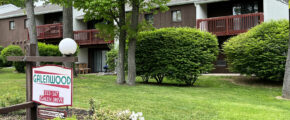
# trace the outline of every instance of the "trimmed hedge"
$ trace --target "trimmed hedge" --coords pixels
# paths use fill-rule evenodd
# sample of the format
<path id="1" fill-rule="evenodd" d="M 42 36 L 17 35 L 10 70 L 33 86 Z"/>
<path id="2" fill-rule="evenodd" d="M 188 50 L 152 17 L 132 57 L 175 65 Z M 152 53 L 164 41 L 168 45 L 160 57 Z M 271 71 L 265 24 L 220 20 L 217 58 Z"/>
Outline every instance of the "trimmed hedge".
<path id="1" fill-rule="evenodd" d="M 217 38 L 213 35 L 207 32 L 203 32 L 194 28 L 163 28 L 158 30 L 141 32 L 139 35 L 139 41 L 137 42 L 136 53 L 137 74 L 148 80 L 149 76 L 150 76 L 156 79 L 157 83 L 162 83 L 163 78 L 167 77 L 175 80 L 184 82 L 189 85 L 193 85 L 197 79 L 200 74 L 205 73 L 213 69 L 213 63 L 216 59 L 218 52 L 218 43 Z"/>
<path id="2" fill-rule="evenodd" d="M 275 21 L 266 22 L 255 27 L 250 30 L 246 33 L 233 37 L 227 42 L 225 42 L 224 47 L 224 51 L 227 57 L 227 61 L 229 64 L 231 71 L 236 72 L 243 74 L 249 75 L 253 75 L 253 74 L 262 79 L 268 80 L 281 81 L 283 80 L 286 59 L 287 57 L 287 53 L 289 37 L 289 22 L 286 20 L 281 20 Z"/>
<path id="3" fill-rule="evenodd" d="M 20 46 L 12 45 L 10 45 L 8 46 L 1 51 L 1 55 L 3 58 L 4 63 L 7 63 L 8 62 L 6 57 L 9 56 L 23 56 L 24 54 Z M 15 67 L 16 71 L 21 72 L 19 73 L 23 73 L 25 72 L 24 65 L 25 67 L 25 63 L 23 62 L 13 62 L 13 66 Z"/>
<path id="4" fill-rule="evenodd" d="M 39 56 L 62 56 L 61 51 L 60 53 L 59 49 L 57 45 L 48 44 L 39 42 L 38 43 Z M 41 62 L 41 65 L 50 64 L 55 64 L 60 65 L 63 63 L 57 62 Z"/>
<path id="5" fill-rule="evenodd" d="M 47 44 L 39 42 L 38 43 L 39 56 L 62 56 L 61 52 L 60 52 L 58 47 L 57 45 Z"/>

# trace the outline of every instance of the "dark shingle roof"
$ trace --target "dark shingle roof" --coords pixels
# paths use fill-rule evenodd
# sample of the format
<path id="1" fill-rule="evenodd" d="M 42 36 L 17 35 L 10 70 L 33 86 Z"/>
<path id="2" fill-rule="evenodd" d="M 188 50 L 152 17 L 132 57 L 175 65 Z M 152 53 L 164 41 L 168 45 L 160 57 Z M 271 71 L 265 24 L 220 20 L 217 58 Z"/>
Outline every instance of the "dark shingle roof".
<path id="1" fill-rule="evenodd" d="M 54 4 L 47 4 L 49 5 L 35 7 L 34 12 L 35 10 L 35 15 L 38 15 L 50 13 L 60 12 L 62 11 L 62 7 Z M 26 15 L 25 10 L 26 9 L 21 9 L 14 11 L 1 14 L 0 15 L 0 19 L 4 19 L 13 17 L 17 17 L 24 16 Z"/>

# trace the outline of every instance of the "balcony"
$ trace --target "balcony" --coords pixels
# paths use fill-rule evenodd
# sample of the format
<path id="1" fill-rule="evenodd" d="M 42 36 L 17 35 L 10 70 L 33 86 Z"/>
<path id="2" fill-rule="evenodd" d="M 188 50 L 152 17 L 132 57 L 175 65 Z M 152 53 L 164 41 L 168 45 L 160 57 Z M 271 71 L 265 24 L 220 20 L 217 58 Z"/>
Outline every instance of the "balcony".
<path id="1" fill-rule="evenodd" d="M 101 38 L 96 35 L 100 32 L 97 30 L 83 30 L 81 31 L 74 31 L 74 37 L 75 41 L 79 44 L 77 45 L 87 45 L 102 44 L 109 44 L 113 42 L 114 41 L 106 41 L 102 38 Z"/>
<path id="2" fill-rule="evenodd" d="M 80 45 L 85 45 L 102 44 L 109 44 L 113 42 L 114 41 L 106 41 L 103 39 L 97 36 L 97 34 L 100 32 L 97 30 L 84 30 L 80 31 L 74 31 L 74 38 L 76 42 Z M 38 40 L 49 39 L 62 39 L 63 37 L 63 26 L 60 22 L 59 24 L 51 24 L 41 25 L 36 27 L 37 29 L 37 38 Z M 29 39 L 29 35 L 27 30 L 28 39 Z"/>
<path id="3" fill-rule="evenodd" d="M 250 14 L 247 14 L 230 16 L 218 17 L 203 19 L 198 19 L 197 22 L 197 28 L 203 31 L 207 31 L 212 33 L 218 36 L 222 36 L 235 35 L 246 32 L 253 27 L 263 22 L 264 21 L 264 17 L 263 13 L 254 13 Z"/>
<path id="4" fill-rule="evenodd" d="M 41 25 L 36 27 L 37 33 L 37 39 L 41 40 L 42 39 L 49 39 L 58 38 L 62 38 L 63 33 L 62 33 L 63 31 L 62 24 L 60 23 L 56 24 L 51 24 Z"/>

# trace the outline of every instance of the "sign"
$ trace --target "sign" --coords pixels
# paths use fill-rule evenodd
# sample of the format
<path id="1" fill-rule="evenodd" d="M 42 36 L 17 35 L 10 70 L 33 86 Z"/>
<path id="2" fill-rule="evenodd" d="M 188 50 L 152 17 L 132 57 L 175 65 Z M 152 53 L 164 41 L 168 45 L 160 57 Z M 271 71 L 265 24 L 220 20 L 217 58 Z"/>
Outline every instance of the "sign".
<path id="1" fill-rule="evenodd" d="M 32 77 L 33 81 L 32 88 L 32 101 L 36 102 L 43 105 L 54 107 L 68 106 L 72 106 L 72 93 L 73 87 L 72 89 L 73 77 L 72 73 L 73 75 L 72 69 L 59 66 L 51 65 L 46 65 L 48 66 L 33 67 L 32 70 Z"/>
<path id="2" fill-rule="evenodd" d="M 38 108 L 38 117 L 42 119 L 53 119 L 58 117 L 59 118 L 65 119 L 63 118 L 67 117 L 67 112 L 65 111 L 56 110 L 49 108 Z"/>

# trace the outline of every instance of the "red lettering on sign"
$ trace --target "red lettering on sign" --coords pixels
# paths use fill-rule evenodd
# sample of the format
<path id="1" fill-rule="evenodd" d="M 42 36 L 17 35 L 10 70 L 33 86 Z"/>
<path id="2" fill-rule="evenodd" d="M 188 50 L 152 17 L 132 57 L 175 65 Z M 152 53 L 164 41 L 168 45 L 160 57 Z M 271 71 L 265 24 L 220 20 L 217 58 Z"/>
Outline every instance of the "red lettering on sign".
<path id="1" fill-rule="evenodd" d="M 63 97 L 59 97 L 59 91 L 56 91 L 44 90 L 44 95 L 40 95 L 39 98 L 39 100 L 45 102 L 60 103 L 64 103 L 64 98 Z"/>

